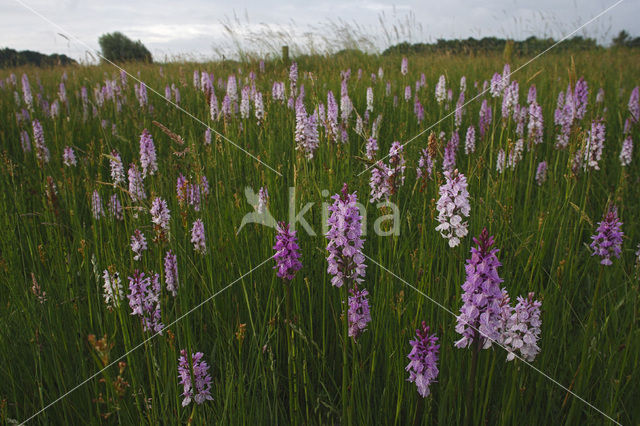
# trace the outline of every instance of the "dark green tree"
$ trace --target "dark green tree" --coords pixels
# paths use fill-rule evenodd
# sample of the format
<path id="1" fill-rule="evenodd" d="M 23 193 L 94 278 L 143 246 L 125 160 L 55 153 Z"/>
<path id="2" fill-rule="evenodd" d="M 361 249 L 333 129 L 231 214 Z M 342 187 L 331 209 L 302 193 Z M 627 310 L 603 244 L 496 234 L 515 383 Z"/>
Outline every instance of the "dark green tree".
<path id="1" fill-rule="evenodd" d="M 621 30 L 619 34 L 615 37 L 612 39 L 613 45 L 617 47 L 621 47 L 625 46 L 628 42 L 630 37 L 628 32 L 624 30 Z"/>
<path id="2" fill-rule="evenodd" d="M 148 49 L 144 46 L 140 40 L 135 42 L 120 32 L 114 32 L 101 35 L 98 41 L 101 48 L 101 53 L 104 58 L 111 61 L 116 62 L 137 61 L 152 62 L 152 56 Z"/>

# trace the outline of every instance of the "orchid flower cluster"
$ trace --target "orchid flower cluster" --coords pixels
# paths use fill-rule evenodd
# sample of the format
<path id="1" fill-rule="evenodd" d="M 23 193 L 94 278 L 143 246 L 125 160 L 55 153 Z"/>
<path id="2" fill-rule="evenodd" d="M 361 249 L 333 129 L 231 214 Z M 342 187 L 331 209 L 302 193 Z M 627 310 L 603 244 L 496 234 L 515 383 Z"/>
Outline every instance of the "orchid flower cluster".
<path id="1" fill-rule="evenodd" d="M 374 202 L 383 199 L 388 200 L 390 196 L 394 195 L 404 183 L 405 179 L 404 173 L 406 168 L 403 150 L 403 145 L 396 141 L 392 143 L 389 153 L 389 165 L 387 165 L 381 160 L 377 161 L 372 169 L 370 181 L 371 197 L 370 202 Z"/>
<path id="2" fill-rule="evenodd" d="M 416 339 L 409 342 L 412 348 L 408 356 L 410 360 L 409 364 L 405 368 L 410 374 L 407 380 L 415 384 L 420 395 L 424 398 L 430 395 L 430 385 L 435 382 L 439 372 L 437 365 L 440 345 L 436 344 L 438 340 L 435 334 L 430 334 L 430 329 L 423 320 L 420 328 L 416 330 Z"/>
<path id="3" fill-rule="evenodd" d="M 192 353 L 190 359 L 186 350 L 181 350 L 178 365 L 178 374 L 180 379 L 179 384 L 183 386 L 183 397 L 182 406 L 185 407 L 190 404 L 192 400 L 199 405 L 208 400 L 213 400 L 211 393 L 211 385 L 212 379 L 209 373 L 209 367 L 207 363 L 204 359 L 204 354 L 201 352 Z"/>
<path id="4" fill-rule="evenodd" d="M 302 268 L 302 264 L 300 261 L 300 248 L 297 242 L 296 231 L 290 229 L 289 224 L 280 221 L 277 228 L 276 243 L 273 248 L 276 252 L 274 256 L 276 263 L 274 267 L 277 271 L 276 275 L 284 280 L 289 281 L 293 280 L 296 272 Z"/>
<path id="5" fill-rule="evenodd" d="M 470 213 L 469 194 L 467 190 L 467 182 L 465 176 L 456 170 L 452 172 L 444 171 L 445 183 L 439 188 L 440 197 L 436 204 L 438 211 L 438 219 L 439 224 L 435 229 L 440 233 L 443 238 L 447 239 L 450 247 L 455 247 L 460 243 L 460 239 L 465 237 L 468 232 L 468 223 L 464 220 Z"/>
<path id="6" fill-rule="evenodd" d="M 521 357 L 530 363 L 540 351 L 538 344 L 541 324 L 540 315 L 541 302 L 534 300 L 534 293 L 529 293 L 527 298 L 519 297 L 515 307 L 510 305 L 510 299 L 507 290 L 499 286 L 503 282 L 498 273 L 498 268 L 502 265 L 497 257 L 498 249 L 492 247 L 495 241 L 484 228 L 478 238 L 474 238 L 476 246 L 471 248 L 471 258 L 466 261 L 466 279 L 462 287 L 464 292 L 462 296 L 463 305 L 457 318 L 456 331 L 463 337 L 454 343 L 457 348 L 466 348 L 476 342 L 477 348 L 488 349 L 494 342 L 507 350 L 507 361 L 513 360 L 519 351 Z"/>
<path id="7" fill-rule="evenodd" d="M 329 241 L 327 247 L 329 254 L 327 258 L 328 266 L 327 272 L 332 275 L 331 284 L 337 287 L 350 286 L 350 295 L 348 301 L 349 336 L 355 339 L 365 330 L 367 324 L 370 320 L 369 307 L 367 298 L 368 292 L 364 289 L 359 289 L 357 285 L 363 282 L 366 268 L 364 256 L 362 252 L 364 241 L 362 237 L 362 219 L 357 203 L 356 193 L 349 193 L 345 182 L 340 194 L 333 195 L 334 203 L 328 207 L 330 214 L 328 222 L 330 228 L 326 235 Z"/>
<path id="8" fill-rule="evenodd" d="M 609 266 L 613 263 L 611 259 L 613 257 L 620 258 L 623 239 L 622 223 L 618 217 L 617 207 L 612 205 L 605 214 L 602 221 L 598 223 L 597 233 L 591 237 L 592 241 L 590 247 L 593 251 L 592 256 L 601 256 L 601 265 Z"/>
<path id="9" fill-rule="evenodd" d="M 150 276 L 145 276 L 144 272 L 136 270 L 131 278 L 129 276 L 129 291 L 128 298 L 132 314 L 141 317 L 144 331 L 152 331 L 156 333 L 161 333 L 164 327 L 161 321 L 160 294 L 161 291 L 159 275 L 151 273 Z"/>

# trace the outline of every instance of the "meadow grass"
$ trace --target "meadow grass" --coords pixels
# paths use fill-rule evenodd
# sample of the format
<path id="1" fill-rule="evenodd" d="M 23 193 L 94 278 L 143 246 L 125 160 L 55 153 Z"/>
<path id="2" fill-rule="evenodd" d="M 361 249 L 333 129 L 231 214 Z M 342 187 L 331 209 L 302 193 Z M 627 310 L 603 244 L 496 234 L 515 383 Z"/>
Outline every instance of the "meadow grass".
<path id="1" fill-rule="evenodd" d="M 205 128 L 152 93 L 148 95 L 153 112 L 139 106 L 129 77 L 120 113 L 110 100 L 84 120 L 79 90 L 86 85 L 93 105 L 92 88 L 120 75 L 112 65 L 0 71 L 3 80 L 15 72 L 19 86 L 0 89 L 0 165 L 0 296 L 0 417 L 4 423 L 24 420 L 149 337 L 124 300 L 118 309 L 108 311 L 102 296 L 102 271 L 113 264 L 126 287 L 134 269 L 163 274 L 163 256 L 169 248 L 177 255 L 180 287 L 176 298 L 162 289 L 162 321 L 168 324 L 273 255 L 275 230 L 252 223 L 237 233 L 242 217 L 254 209 L 244 198 L 244 187 L 268 187 L 270 211 L 277 220 L 289 220 L 288 187 L 295 187 L 296 211 L 310 201 L 315 204 L 305 216 L 317 235 L 309 236 L 298 226 L 303 266 L 290 285 L 290 314 L 286 314 L 287 289 L 268 262 L 124 358 L 125 368 L 111 367 L 31 420 L 43 424 L 172 424 L 189 422 L 231 424 L 328 423 L 379 424 L 483 424 L 601 424 L 609 420 L 519 360 L 506 362 L 506 352 L 496 346 L 479 353 L 472 400 L 468 400 L 472 350 L 456 348 L 455 318 L 369 260 L 364 286 L 369 290 L 372 321 L 357 342 L 344 341 L 342 292 L 329 284 L 321 206 L 346 183 L 367 203 L 370 175 L 362 158 L 366 140 L 355 133 L 351 119 L 348 144 L 334 144 L 321 132 L 320 147 L 311 161 L 294 148 L 295 113 L 270 97 L 272 81 L 288 81 L 288 64 L 268 61 L 261 73 L 257 62 L 127 64 L 123 67 L 163 94 L 164 85 L 174 83 L 181 91 L 181 106 L 280 172 L 280 177 L 215 135 L 211 145 L 204 145 Z M 486 96 L 493 107 L 493 121 L 486 137 L 478 140 L 475 154 L 457 153 L 456 168 L 467 177 L 471 196 L 470 234 L 454 249 L 434 230 L 443 153 L 438 154 L 436 177 L 423 186 L 415 179 L 419 150 L 426 147 L 429 131 L 405 147 L 407 181 L 391 199 L 401 210 L 399 236 L 377 236 L 372 225 L 384 210 L 368 205 L 365 254 L 457 314 L 472 240 L 485 227 L 495 236 L 504 284 L 513 298 L 533 291 L 542 302 L 541 352 L 532 364 L 622 424 L 640 423 L 638 277 L 636 248 L 640 239 L 640 176 L 637 149 L 630 167 L 622 167 L 618 158 L 630 91 L 640 82 L 640 58 L 636 53 L 604 51 L 571 55 L 547 54 L 511 77 L 520 82 L 521 104 L 531 83 L 536 85 L 545 120 L 544 142 L 527 151 L 514 170 L 495 171 L 496 153 L 514 139 L 513 124 L 502 127 L 499 101 Z M 501 56 L 410 56 L 408 76 L 400 73 L 400 57 L 345 54 L 328 57 L 297 57 L 308 112 L 326 99 L 328 89 L 340 97 L 340 70 L 352 69 L 348 90 L 357 112 L 364 114 L 367 86 L 374 87 L 374 109 L 371 119 L 382 113 L 378 140 L 382 157 L 394 140 L 404 142 L 449 113 L 434 100 L 434 85 L 443 73 L 457 100 L 459 78 L 466 75 L 469 97 L 505 63 Z M 605 118 L 606 140 L 600 170 L 572 175 L 572 155 L 582 138 L 576 131 L 567 150 L 556 150 L 553 117 L 558 93 L 582 75 L 589 83 L 589 108 L 580 128 L 587 129 L 593 118 Z M 256 88 L 264 94 L 266 115 L 260 126 L 253 117 L 211 121 L 205 96 L 191 83 L 194 69 L 214 73 L 219 101 L 223 99 L 216 80 L 235 72 L 241 88 L 250 71 L 256 72 Z M 64 72 L 69 103 L 57 118 L 46 118 L 38 106 L 30 116 L 41 121 L 52 161 L 43 166 L 20 148 L 20 129 L 31 131 L 31 121 L 18 123 L 14 89 L 21 95 L 21 73 L 28 73 L 33 93 L 54 100 Z M 125 189 L 112 187 L 106 154 L 118 149 L 125 165 L 138 161 L 138 140 L 145 127 L 153 134 L 160 172 L 145 179 L 147 201 L 132 203 Z M 423 319 L 440 338 L 440 375 L 423 401 L 405 371 L 410 340 Z M 213 402 L 183 408 L 176 366 L 180 349 L 203 352 L 211 368 Z M 602 266 L 587 245 L 609 203 L 617 204 L 625 235 L 622 256 L 609 267 Z M 178 174 L 208 177 L 212 191 L 199 212 L 180 206 L 175 194 Z M 166 199 L 171 213 L 170 241 L 155 244 L 147 210 L 154 195 Z M 125 207 L 124 221 L 92 218 L 91 194 L 97 189 L 105 203 L 116 192 Z M 418 92 L 426 118 L 418 125 L 411 102 L 403 101 L 404 86 L 411 85 L 424 73 L 428 84 Z M 204 257 L 193 251 L 190 228 L 197 217 L 204 221 L 208 251 Z M 140 261 L 134 261 L 128 244 L 135 229 L 143 230 L 150 245 Z M 480 99 L 466 107 L 460 133 L 478 120 Z M 63 147 L 73 146 L 79 159 L 77 168 L 62 166 Z M 548 180 L 539 187 L 534 178 L 539 160 L 549 163 Z M 180 146 L 153 124 L 154 119 L 183 137 L 186 145 Z M 109 341 L 102 359 L 88 339 L 91 334 Z M 435 134 L 454 130 L 452 116 L 433 127 Z M 47 296 L 43 304 L 31 290 L 34 278 Z M 369 76 L 382 66 L 385 77 L 372 84 Z M 597 106 L 594 96 L 602 86 L 606 101 Z M 118 375 L 129 384 L 118 393 Z M 527 58 L 514 58 L 510 67 L 517 68 Z M 385 96 L 385 82 L 391 81 L 392 95 Z M 49 176 L 58 190 L 51 196 Z"/>

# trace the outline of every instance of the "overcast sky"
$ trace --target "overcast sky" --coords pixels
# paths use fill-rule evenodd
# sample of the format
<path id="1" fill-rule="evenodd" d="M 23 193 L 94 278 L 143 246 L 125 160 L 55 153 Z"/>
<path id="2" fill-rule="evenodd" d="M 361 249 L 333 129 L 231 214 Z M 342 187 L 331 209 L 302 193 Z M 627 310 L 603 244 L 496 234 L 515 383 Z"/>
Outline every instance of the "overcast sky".
<path id="1" fill-rule="evenodd" d="M 403 0 L 397 3 L 374 0 L 259 1 L 255 0 L 238 0 L 231 2 L 196 0 L 171 1 L 167 0 L 0 0 L 0 47 L 10 47 L 18 50 L 29 49 L 47 53 L 62 53 L 77 59 L 87 59 L 87 47 L 72 39 L 68 40 L 59 34 L 61 30 L 46 22 L 20 3 L 24 3 L 64 29 L 66 34 L 76 37 L 93 49 L 98 49 L 97 39 L 102 33 L 120 31 L 134 39 L 140 39 L 159 60 L 163 56 L 188 55 L 194 58 L 218 58 L 220 50 L 233 51 L 232 39 L 224 26 L 230 27 L 247 50 L 264 49 L 266 40 L 277 46 L 282 43 L 274 34 L 284 34 L 290 45 L 308 45 L 309 34 L 313 34 L 314 46 L 322 48 L 322 36 L 333 40 L 345 38 L 340 22 L 346 22 L 354 34 L 367 36 L 379 49 L 398 41 L 433 41 L 438 38 L 447 38 L 495 36 L 522 39 L 531 35 L 559 37 L 570 32 L 616 2 L 616 0 L 482 0 L 443 0 L 437 1 Z M 601 43 L 607 43 L 623 28 L 635 36 L 640 36 L 640 0 L 625 0 L 605 15 L 584 29 L 579 34 L 598 38 Z"/>

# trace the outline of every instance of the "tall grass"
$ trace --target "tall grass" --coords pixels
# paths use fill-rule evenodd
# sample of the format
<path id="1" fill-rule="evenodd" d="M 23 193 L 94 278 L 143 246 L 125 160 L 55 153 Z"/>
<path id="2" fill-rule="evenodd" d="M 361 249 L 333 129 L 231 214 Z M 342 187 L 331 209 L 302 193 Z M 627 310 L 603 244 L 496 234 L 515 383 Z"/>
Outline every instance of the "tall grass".
<path id="1" fill-rule="evenodd" d="M 472 401 L 465 401 L 471 367 L 471 351 L 453 348 L 455 318 L 370 261 L 365 284 L 370 293 L 372 322 L 356 343 L 343 342 L 342 293 L 330 285 L 326 270 L 326 242 L 321 233 L 322 203 L 331 202 L 322 192 L 338 193 L 344 181 L 366 202 L 369 175 L 360 159 L 366 141 L 349 128 L 349 144 L 335 145 L 323 136 L 314 160 L 306 161 L 294 147 L 295 114 L 269 97 L 273 80 L 287 81 L 288 67 L 278 61 L 268 62 L 262 74 L 256 62 L 226 62 L 202 64 L 129 65 L 125 68 L 159 91 L 173 82 L 181 89 L 181 106 L 282 173 L 281 178 L 219 138 L 204 146 L 204 127 L 149 92 L 152 114 L 137 105 L 130 78 L 121 113 L 108 101 L 84 122 L 78 91 L 119 76 L 111 66 L 13 70 L 17 76 L 28 73 L 33 91 L 53 100 L 64 72 L 71 106 L 55 119 L 45 118 L 39 108 L 31 115 L 42 121 L 52 161 L 40 168 L 33 153 L 22 153 L 18 133 L 31 122 L 18 124 L 12 86 L 0 91 L 1 144 L 0 203 L 0 417 L 3 422 L 22 421 L 149 337 L 125 302 L 112 312 L 103 304 L 101 272 L 112 264 L 124 280 L 137 269 L 162 273 L 162 257 L 170 247 L 177 255 L 181 286 L 175 299 L 164 290 L 161 298 L 163 323 L 169 323 L 271 256 L 275 230 L 252 223 L 235 235 L 244 214 L 254 210 L 244 199 L 244 187 L 267 187 L 271 196 L 269 209 L 277 220 L 288 220 L 288 187 L 296 187 L 296 212 L 308 202 L 316 203 L 305 217 L 318 235 L 310 237 L 298 228 L 304 266 L 290 286 L 291 313 L 286 315 L 287 289 L 267 263 L 123 359 L 125 368 L 111 367 L 37 416 L 36 423 L 148 424 L 193 422 L 197 424 L 351 423 L 358 424 L 454 423 L 497 424 L 604 423 L 604 417 L 521 361 L 506 362 L 506 352 L 496 347 L 479 353 Z M 532 291 L 543 301 L 541 351 L 533 365 L 618 421 L 631 425 L 640 422 L 638 306 L 639 290 L 635 251 L 640 238 L 638 152 L 629 167 L 622 168 L 618 159 L 629 92 L 639 82 L 640 57 L 627 52 L 601 52 L 567 56 L 546 55 L 511 77 L 519 81 L 521 104 L 531 83 L 536 85 L 545 120 L 545 142 L 527 153 L 514 170 L 495 172 L 496 153 L 513 137 L 513 126 L 503 130 L 497 103 L 491 129 L 471 156 L 458 151 L 457 168 L 468 177 L 471 198 L 470 236 L 487 227 L 496 238 L 504 283 L 512 297 Z M 308 110 L 326 99 L 327 89 L 339 94 L 341 69 L 352 68 L 349 91 L 357 111 L 364 112 L 366 87 L 373 85 L 374 115 L 383 114 L 379 140 L 383 155 L 394 140 L 405 141 L 445 115 L 432 96 L 439 74 L 444 74 L 457 99 L 459 77 L 466 76 L 471 95 L 503 65 L 501 57 L 410 56 L 408 76 L 400 75 L 400 58 L 345 54 L 333 57 L 307 56 L 298 59 Z M 373 233 L 373 221 L 383 213 L 369 205 L 365 253 L 454 312 L 458 312 L 471 238 L 451 249 L 434 229 L 440 173 L 423 188 L 414 181 L 419 149 L 426 147 L 427 133 L 406 146 L 407 182 L 392 199 L 401 209 L 400 236 L 382 237 Z M 607 137 L 599 171 L 571 175 L 571 153 L 580 138 L 575 134 L 569 151 L 556 151 L 553 117 L 557 95 L 574 76 L 584 76 L 590 86 L 589 109 L 583 127 L 599 115 L 606 119 Z M 145 179 L 147 193 L 165 198 L 172 213 L 170 242 L 153 244 L 149 214 L 136 211 L 125 191 L 111 187 L 106 154 L 117 148 L 126 165 L 138 159 L 138 139 L 144 127 L 151 131 L 157 147 L 160 172 Z M 203 94 L 192 87 L 193 70 L 205 69 L 219 78 L 235 72 L 242 83 L 251 70 L 257 73 L 256 86 L 265 96 L 266 118 L 259 127 L 253 118 L 211 121 Z M 440 374 L 429 398 L 421 400 L 405 369 L 410 339 L 423 319 L 441 339 Z M 176 367 L 180 349 L 203 352 L 212 369 L 214 401 L 183 409 Z M 623 255 L 610 267 L 601 267 L 587 245 L 609 201 L 617 203 L 625 234 Z M 213 191 L 200 212 L 181 208 L 174 193 L 177 175 L 207 175 Z M 90 197 L 95 188 L 104 199 L 116 192 L 125 206 L 125 222 L 92 219 Z M 418 125 L 411 102 L 403 101 L 404 86 L 413 84 L 425 72 L 427 85 L 417 93 L 425 109 L 425 120 Z M 208 254 L 200 257 L 191 247 L 190 226 L 199 217 L 205 224 Z M 137 227 L 146 233 L 150 248 L 139 262 L 133 261 L 128 240 Z M 75 148 L 80 160 L 77 168 L 62 167 L 62 149 L 69 144 Z M 184 138 L 188 153 L 157 128 L 151 121 L 159 121 Z M 549 180 L 540 187 L 534 183 L 535 168 L 542 159 L 549 163 Z M 92 334 L 111 343 L 105 362 L 87 339 Z M 467 106 L 462 129 L 477 122 L 480 101 Z M 32 275 L 48 298 L 42 304 L 32 292 Z M 450 134 L 454 124 L 451 116 L 432 129 Z M 53 204 L 46 195 L 49 175 L 58 189 Z M 604 87 L 606 110 L 594 104 L 598 87 Z M 372 84 L 369 76 L 382 66 L 385 78 Z M 118 375 L 130 385 L 120 395 L 115 381 Z M 385 81 L 392 82 L 392 96 L 385 97 Z M 344 374 L 349 376 L 345 393 L 342 388 Z"/>

